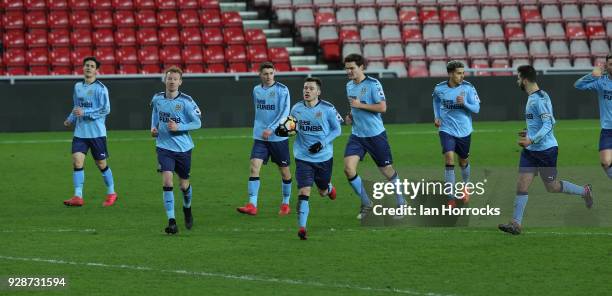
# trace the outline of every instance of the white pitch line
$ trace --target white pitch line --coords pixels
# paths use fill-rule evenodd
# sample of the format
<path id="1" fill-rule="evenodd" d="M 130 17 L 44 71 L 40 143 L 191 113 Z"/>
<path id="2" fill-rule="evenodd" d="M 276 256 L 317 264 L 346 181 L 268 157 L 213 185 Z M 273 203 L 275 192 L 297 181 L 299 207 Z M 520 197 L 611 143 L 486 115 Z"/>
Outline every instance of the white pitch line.
<path id="1" fill-rule="evenodd" d="M 0 144 L 29 144 L 52 143 L 71 143 L 73 139 L 41 139 L 37 140 L 8 140 L 0 141 Z M 236 139 L 248 139 L 253 138 L 251 134 L 247 135 L 236 135 L 214 136 L 193 136 L 193 140 L 213 140 Z M 110 137 L 107 142 L 144 142 L 148 141 L 153 142 L 155 138 L 149 137 L 136 137 L 124 138 Z M 388 135 L 414 135 L 437 134 L 438 132 L 434 130 L 429 131 L 404 131 L 388 132 Z M 477 134 L 482 133 L 492 133 L 509 132 L 514 131 L 509 129 L 477 129 L 472 132 Z M 569 130 L 575 131 L 590 130 L 599 130 L 599 128 L 592 127 L 584 128 L 575 128 L 570 127 L 566 128 L 554 129 L 558 131 Z M 351 133 L 342 133 L 342 136 L 347 136 Z"/>
<path id="2" fill-rule="evenodd" d="M 187 275 L 207 277 L 212 277 L 236 280 L 287 284 L 296 285 L 301 285 L 325 288 L 346 289 L 373 292 L 380 292 L 415 295 L 440 296 L 446 296 L 442 294 L 432 293 L 423 293 L 410 290 L 393 288 L 389 289 L 376 288 L 364 286 L 358 286 L 347 284 L 338 284 L 299 280 L 257 276 L 251 275 L 241 275 L 200 271 L 175 270 L 163 269 L 156 269 L 151 267 L 130 265 L 124 264 L 119 265 L 90 262 L 79 262 L 53 259 L 33 258 L 6 256 L 0 255 L 0 259 L 15 261 L 36 262 L 53 264 L 72 265 L 108 268 L 134 270 Z"/>
<path id="3" fill-rule="evenodd" d="M 96 229 L 32 229 L 28 230 L 4 230 L 0 231 L 2 233 L 54 233 L 73 232 L 83 232 L 85 233 L 96 232 Z"/>

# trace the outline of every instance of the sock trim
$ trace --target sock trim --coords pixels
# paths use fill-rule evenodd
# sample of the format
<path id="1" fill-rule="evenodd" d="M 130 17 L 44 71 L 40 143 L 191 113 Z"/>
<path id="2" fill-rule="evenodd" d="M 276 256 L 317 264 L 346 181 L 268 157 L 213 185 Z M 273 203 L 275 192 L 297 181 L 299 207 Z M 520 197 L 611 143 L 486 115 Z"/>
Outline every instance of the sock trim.
<path id="1" fill-rule="evenodd" d="M 183 193 L 187 193 L 191 188 L 191 185 L 189 185 L 185 190 L 181 189 L 181 190 Z"/>
<path id="2" fill-rule="evenodd" d="M 454 170 L 455 166 L 456 165 L 445 165 L 446 170 Z"/>
<path id="3" fill-rule="evenodd" d="M 291 184 L 292 183 L 292 179 L 284 180 L 283 178 L 282 183 L 285 184 Z"/>
<path id="4" fill-rule="evenodd" d="M 351 182 L 358 178 L 359 176 L 357 173 L 354 177 L 350 178 L 348 178 L 348 181 Z"/>
<path id="5" fill-rule="evenodd" d="M 163 189 L 163 191 L 173 191 L 173 187 L 168 187 L 164 186 Z"/>
<path id="6" fill-rule="evenodd" d="M 73 168 L 73 171 L 83 171 L 84 169 L 84 167 L 80 167 L 82 168 Z"/>
<path id="7" fill-rule="evenodd" d="M 305 195 L 299 195 L 298 200 L 303 201 L 301 200 L 307 201 L 309 200 L 309 196 Z"/>
<path id="8" fill-rule="evenodd" d="M 260 180 L 260 177 L 249 177 L 249 181 L 256 181 Z"/>
<path id="9" fill-rule="evenodd" d="M 522 195 L 528 195 L 528 192 L 523 192 L 517 191 L 516 194 L 517 196 Z"/>
<path id="10" fill-rule="evenodd" d="M 107 165 L 104 169 L 100 169 L 101 172 L 104 173 L 109 170 L 110 167 Z"/>

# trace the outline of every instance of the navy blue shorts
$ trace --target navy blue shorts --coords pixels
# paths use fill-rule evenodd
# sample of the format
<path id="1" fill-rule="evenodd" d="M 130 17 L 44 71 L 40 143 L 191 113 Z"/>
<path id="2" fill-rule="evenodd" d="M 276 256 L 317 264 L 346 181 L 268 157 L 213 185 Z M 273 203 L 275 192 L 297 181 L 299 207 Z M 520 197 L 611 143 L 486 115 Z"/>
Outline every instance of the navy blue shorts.
<path id="1" fill-rule="evenodd" d="M 159 168 L 159 171 L 163 172 L 165 171 L 176 172 L 178 176 L 182 179 L 189 179 L 190 174 L 191 162 L 191 154 L 192 150 L 184 152 L 177 152 L 157 147 L 156 148 L 157 156 Z"/>
<path id="2" fill-rule="evenodd" d="M 558 147 L 556 146 L 542 151 L 531 151 L 527 149 L 523 149 L 521 153 L 519 168 L 519 173 L 534 173 L 537 175 L 539 171 L 542 181 L 551 182 L 555 180 L 557 175 L 557 165 Z"/>
<path id="3" fill-rule="evenodd" d="M 610 149 L 612 149 L 612 129 L 602 129 L 600 133 L 599 150 L 600 151 Z"/>
<path id="4" fill-rule="evenodd" d="M 452 151 L 456 152 L 461 159 L 468 159 L 469 155 L 471 140 L 471 135 L 464 137 L 455 137 L 445 132 L 441 131 L 440 130 L 439 135 L 442 148 L 442 153 L 444 154 L 447 152 Z"/>
<path id="5" fill-rule="evenodd" d="M 86 154 L 90 148 L 91 149 L 93 158 L 96 160 L 102 160 L 106 159 L 109 155 L 107 150 L 106 137 L 89 138 L 85 138 L 73 137 L 72 146 L 72 153 L 80 152 Z"/>
<path id="6" fill-rule="evenodd" d="M 358 137 L 352 134 L 350 136 L 345 150 L 344 157 L 358 155 L 362 161 L 367 151 L 373 159 L 378 167 L 384 167 L 393 163 L 391 149 L 387 139 L 386 131 L 384 131 L 378 135 L 371 137 Z"/>
<path id="7" fill-rule="evenodd" d="M 331 181 L 333 161 L 333 157 L 327 161 L 315 163 L 296 159 L 296 170 L 295 174 L 297 180 L 298 188 L 312 187 L 313 183 L 314 182 L 318 188 L 323 190 L 328 188 L 328 185 Z"/>
<path id="8" fill-rule="evenodd" d="M 265 141 L 259 140 L 255 140 L 252 149 L 250 159 L 254 158 L 263 160 L 263 164 L 267 164 L 269 158 L 280 167 L 286 167 L 290 165 L 289 142 L 290 141 L 286 140 L 275 142 Z"/>

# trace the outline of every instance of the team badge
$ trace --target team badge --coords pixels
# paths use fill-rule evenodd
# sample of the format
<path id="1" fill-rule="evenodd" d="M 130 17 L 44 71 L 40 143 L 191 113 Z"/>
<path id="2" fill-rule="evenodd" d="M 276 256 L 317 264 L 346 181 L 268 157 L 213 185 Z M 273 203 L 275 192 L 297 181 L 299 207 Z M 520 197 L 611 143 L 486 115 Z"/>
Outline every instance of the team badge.
<path id="1" fill-rule="evenodd" d="M 315 118 L 320 119 L 321 119 L 322 115 L 322 113 L 323 112 L 319 111 L 315 113 Z"/>
<path id="2" fill-rule="evenodd" d="M 88 90 L 87 94 L 88 96 L 92 96 L 93 94 L 93 90 L 89 89 L 91 90 Z"/>
<path id="3" fill-rule="evenodd" d="M 361 96 L 364 96 L 366 94 L 367 90 L 364 86 L 362 89 L 361 87 Z"/>
<path id="4" fill-rule="evenodd" d="M 180 104 L 177 104 L 175 107 L 175 111 L 181 111 L 182 107 Z"/>
<path id="5" fill-rule="evenodd" d="M 272 91 L 268 93 L 268 97 L 270 98 L 274 98 L 276 95 L 275 91 Z"/>

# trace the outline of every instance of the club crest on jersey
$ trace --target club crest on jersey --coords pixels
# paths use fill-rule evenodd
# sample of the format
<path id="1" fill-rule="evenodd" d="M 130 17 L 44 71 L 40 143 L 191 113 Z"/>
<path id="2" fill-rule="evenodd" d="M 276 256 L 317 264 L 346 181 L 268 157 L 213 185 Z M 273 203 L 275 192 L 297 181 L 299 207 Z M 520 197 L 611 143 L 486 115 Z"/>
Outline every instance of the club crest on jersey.
<path id="1" fill-rule="evenodd" d="M 93 95 L 93 89 L 92 91 L 91 89 L 87 91 L 87 95 L 89 96 Z"/>
<path id="2" fill-rule="evenodd" d="M 268 97 L 270 98 L 274 98 L 276 95 L 275 91 L 272 91 L 268 93 Z"/>
<path id="3" fill-rule="evenodd" d="M 315 113 L 315 118 L 320 119 L 322 117 L 322 113 L 323 112 L 319 111 Z"/>
<path id="4" fill-rule="evenodd" d="M 175 107 L 175 111 L 181 111 L 182 107 L 180 104 L 177 104 Z"/>
<path id="5" fill-rule="evenodd" d="M 366 94 L 367 90 L 365 87 L 362 87 L 361 90 L 361 94 L 360 92 L 361 96 L 364 96 Z"/>

